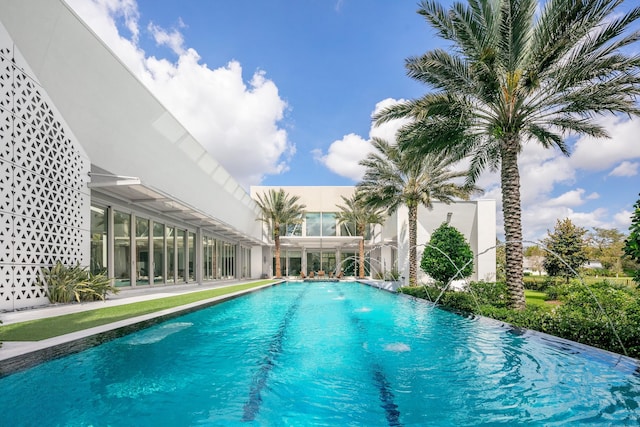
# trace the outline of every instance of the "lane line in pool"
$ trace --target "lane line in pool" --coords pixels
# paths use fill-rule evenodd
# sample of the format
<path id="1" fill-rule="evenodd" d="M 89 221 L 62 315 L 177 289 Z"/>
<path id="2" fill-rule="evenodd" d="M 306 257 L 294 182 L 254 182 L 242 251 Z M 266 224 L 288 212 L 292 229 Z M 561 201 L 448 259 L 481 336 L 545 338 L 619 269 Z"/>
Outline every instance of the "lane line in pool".
<path id="1" fill-rule="evenodd" d="M 373 377 L 375 385 L 378 387 L 380 394 L 381 405 L 385 412 L 389 426 L 398 427 L 402 425 L 399 420 L 400 412 L 397 405 L 394 401 L 395 396 L 390 389 L 389 383 L 380 365 L 375 364 L 372 366 L 373 370 Z"/>
<path id="2" fill-rule="evenodd" d="M 280 325 L 269 346 L 268 353 L 263 363 L 253 379 L 248 401 L 244 404 L 242 421 L 246 422 L 254 420 L 257 413 L 259 412 L 262 401 L 261 392 L 266 385 L 269 373 L 275 365 L 274 361 L 282 351 L 282 343 L 284 335 L 290 323 L 293 316 L 297 310 L 303 298 L 310 286 L 305 286 L 287 311 Z"/>
<path id="3" fill-rule="evenodd" d="M 401 427 L 399 406 L 395 403 L 395 396 L 390 388 L 390 384 L 385 374 L 381 365 L 373 362 L 371 366 L 374 385 L 379 389 L 379 397 L 381 402 L 381 406 L 384 410 L 388 424 L 392 427 Z M 356 325 L 360 334 L 364 333 L 366 328 L 361 319 L 357 317 L 353 316 L 354 309 L 349 300 L 344 298 L 344 303 L 347 307 L 349 311 L 352 323 Z M 339 295 L 344 296 L 343 292 L 339 290 Z"/>

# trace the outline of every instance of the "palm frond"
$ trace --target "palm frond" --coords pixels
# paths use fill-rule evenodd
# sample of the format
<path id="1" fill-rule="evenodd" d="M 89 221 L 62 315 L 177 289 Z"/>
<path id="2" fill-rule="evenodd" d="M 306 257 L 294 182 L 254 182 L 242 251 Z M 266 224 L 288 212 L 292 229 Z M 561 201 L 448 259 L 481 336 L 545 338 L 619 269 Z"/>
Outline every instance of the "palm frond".
<path id="1" fill-rule="evenodd" d="M 545 148 L 557 147 L 564 155 L 569 156 L 570 154 L 567 146 L 564 142 L 562 136 L 542 126 L 535 124 L 531 124 L 527 129 L 528 133 Z M 568 129 L 558 123 L 556 126 L 562 130 Z"/>
<path id="2" fill-rule="evenodd" d="M 527 62 L 530 51 L 529 46 L 532 35 L 532 25 L 537 4 L 536 0 L 507 0 L 501 2 L 500 15 L 500 36 L 497 41 L 499 48 L 497 49 L 499 61 L 499 66 L 504 67 L 505 72 L 510 73 L 524 72 L 524 64 Z"/>
<path id="3" fill-rule="evenodd" d="M 256 203 L 260 209 L 262 215 L 257 219 L 267 224 L 272 235 L 277 235 L 281 226 L 288 224 L 298 224 L 302 222 L 302 216 L 306 205 L 298 203 L 300 197 L 287 194 L 283 189 L 270 189 L 268 192 L 256 195 L 257 198 Z"/>
<path id="4" fill-rule="evenodd" d="M 564 60 L 571 50 L 575 49 L 576 45 L 612 13 L 623 0 L 597 0 L 586 3 L 572 0 L 551 0 L 546 3 L 541 15 L 534 29 L 533 41 L 531 49 L 531 64 L 529 70 L 530 76 L 543 76 L 557 67 L 560 62 Z"/>
<path id="5" fill-rule="evenodd" d="M 424 17 L 439 34 L 444 40 L 455 40 L 455 31 L 454 26 L 450 18 L 450 14 L 443 8 L 439 2 L 432 0 L 421 0 L 417 13 Z"/>

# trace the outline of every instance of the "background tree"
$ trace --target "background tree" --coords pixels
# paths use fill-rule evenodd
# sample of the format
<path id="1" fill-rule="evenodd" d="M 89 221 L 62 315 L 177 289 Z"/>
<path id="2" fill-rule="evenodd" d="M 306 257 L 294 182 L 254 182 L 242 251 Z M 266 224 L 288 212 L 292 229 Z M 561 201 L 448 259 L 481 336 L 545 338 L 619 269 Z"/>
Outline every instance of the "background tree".
<path id="1" fill-rule="evenodd" d="M 629 229 L 630 233 L 628 237 L 625 241 L 624 251 L 625 255 L 634 260 L 635 262 L 640 263 L 640 199 L 634 204 L 634 211 L 632 215 L 632 221 Z M 637 269 L 634 276 L 634 281 L 638 284 L 640 284 L 640 269 Z"/>
<path id="2" fill-rule="evenodd" d="M 365 262 L 364 243 L 367 227 L 374 224 L 382 224 L 385 218 L 383 214 L 379 209 L 371 208 L 365 204 L 356 192 L 349 198 L 342 197 L 344 205 L 335 205 L 341 210 L 337 214 L 336 218 L 339 224 L 343 224 L 347 225 L 352 224 L 355 229 L 355 235 L 363 238 L 359 242 L 359 277 L 365 277 Z"/>
<path id="3" fill-rule="evenodd" d="M 594 227 L 592 231 L 587 234 L 587 253 L 590 260 L 597 260 L 601 262 L 603 268 L 615 274 L 622 273 L 622 258 L 624 255 L 624 248 L 625 234 L 616 229 L 607 229 Z"/>
<path id="4" fill-rule="evenodd" d="M 544 256 L 545 251 L 543 249 L 536 245 L 532 245 L 525 248 L 524 249 L 524 256 L 530 257 L 533 256 Z"/>
<path id="5" fill-rule="evenodd" d="M 497 239 L 496 240 L 496 282 L 504 282 L 506 278 L 505 268 L 506 264 L 506 258 L 505 247 L 504 243 Z"/>
<path id="6" fill-rule="evenodd" d="M 377 124 L 400 118 L 413 119 L 401 130 L 403 147 L 421 153 L 445 152 L 461 158 L 470 157 L 469 182 L 475 182 L 486 169 L 500 172 L 506 245 L 506 271 L 511 307 L 524 309 L 523 260 L 519 158 L 525 143 L 538 143 L 545 148 L 555 148 L 565 155 L 571 153 L 563 138 L 568 134 L 608 137 L 607 130 L 595 119 L 606 112 L 640 115 L 637 98 L 640 93 L 640 50 L 630 46 L 640 38 L 636 23 L 640 16 L 637 1 L 628 13 L 619 10 L 622 0 L 579 1 L 571 0 L 549 0 L 540 5 L 538 0 L 468 0 L 468 4 L 456 2 L 447 10 L 435 0 L 422 0 L 418 11 L 449 45 L 406 60 L 409 77 L 428 85 L 432 91 L 420 98 L 397 104 L 382 111 L 374 117 Z"/>
<path id="7" fill-rule="evenodd" d="M 435 201 L 449 204 L 456 198 L 467 200 L 472 192 L 480 192 L 477 187 L 457 184 L 452 181 L 465 176 L 465 172 L 458 172 L 451 170 L 452 162 L 445 154 L 432 154 L 424 156 L 415 156 L 407 151 L 401 151 L 398 147 L 378 138 L 373 138 L 373 146 L 375 150 L 359 163 L 366 168 L 363 179 L 357 186 L 360 196 L 366 205 L 376 208 L 383 208 L 391 215 L 402 205 L 408 206 L 409 250 L 409 284 L 417 284 L 417 225 L 418 207 L 422 205 L 431 210 Z"/>
<path id="8" fill-rule="evenodd" d="M 268 192 L 258 195 L 256 202 L 260 209 L 262 214 L 259 220 L 267 224 L 270 236 L 273 238 L 275 245 L 275 278 L 282 278 L 280 252 L 280 236 L 288 224 L 298 224 L 302 223 L 302 216 L 306 205 L 297 203 L 300 197 L 296 196 L 291 196 L 282 189 L 276 190 L 271 188 Z"/>
<path id="9" fill-rule="evenodd" d="M 564 277 L 568 283 L 570 277 L 574 276 L 576 271 L 588 260 L 585 247 L 584 237 L 586 233 L 585 229 L 574 225 L 569 218 L 562 220 L 558 220 L 553 232 L 548 231 L 548 237 L 543 241 L 547 248 L 557 255 L 550 253 L 546 253 L 544 261 L 544 268 L 550 276 L 559 277 Z"/>
<path id="10" fill-rule="evenodd" d="M 543 263 L 545 255 L 545 251 L 537 245 L 533 245 L 525 248 L 524 251 L 524 257 L 528 258 L 528 262 L 530 267 L 539 274 L 543 271 Z"/>
<path id="11" fill-rule="evenodd" d="M 432 233 L 429 243 L 425 248 L 422 256 L 421 265 L 421 269 L 431 277 L 442 284 L 448 284 L 450 280 L 459 279 L 463 279 L 470 276 L 473 272 L 473 262 L 474 256 L 470 246 L 462 234 L 456 228 L 444 223 Z"/>

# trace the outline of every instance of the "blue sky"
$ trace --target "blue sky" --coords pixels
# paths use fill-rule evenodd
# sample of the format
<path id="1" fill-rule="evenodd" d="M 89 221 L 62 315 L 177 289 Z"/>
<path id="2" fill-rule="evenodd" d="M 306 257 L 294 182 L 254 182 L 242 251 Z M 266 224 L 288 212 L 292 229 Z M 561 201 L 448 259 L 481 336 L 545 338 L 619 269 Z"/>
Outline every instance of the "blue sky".
<path id="1" fill-rule="evenodd" d="M 372 129 L 371 116 L 375 110 L 398 100 L 420 97 L 427 89 L 405 76 L 404 59 L 441 45 L 426 22 L 416 13 L 418 1 L 358 0 L 273 0 L 269 1 L 153 0 L 67 0 L 70 5 L 140 79 L 242 185 L 354 185 L 363 172 L 358 163 L 370 149 L 371 135 L 392 139 L 399 122 Z M 568 217 L 578 226 L 612 228 L 627 232 L 631 211 L 640 191 L 640 119 L 602 118 L 613 139 L 598 142 L 585 138 L 572 140 L 573 154 L 570 158 L 535 146 L 525 147 L 521 160 L 524 237 L 529 240 L 542 239 L 558 220 Z M 488 173 L 478 183 L 487 190 L 483 197 L 497 199 L 499 230 L 502 234 L 501 196 L 498 177 Z"/>

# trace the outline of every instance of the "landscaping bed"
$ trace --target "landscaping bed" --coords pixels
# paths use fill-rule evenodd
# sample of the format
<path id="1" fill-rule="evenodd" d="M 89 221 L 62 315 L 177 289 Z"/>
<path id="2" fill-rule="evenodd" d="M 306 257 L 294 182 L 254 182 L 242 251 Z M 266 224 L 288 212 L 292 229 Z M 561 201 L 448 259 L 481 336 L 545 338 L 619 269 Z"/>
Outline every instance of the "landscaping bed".
<path id="1" fill-rule="evenodd" d="M 507 289 L 505 283 L 471 282 L 467 291 L 460 292 L 452 291 L 442 292 L 440 288 L 433 286 L 402 287 L 398 292 L 433 301 L 439 298 L 438 303 L 447 309 L 489 317 L 509 323 L 515 326 L 531 329 L 632 357 L 640 359 L 640 292 L 637 288 L 611 283 L 606 280 L 587 285 L 575 280 L 568 284 L 555 285 L 543 290 L 527 291 L 527 308 L 521 311 L 509 309 Z"/>

